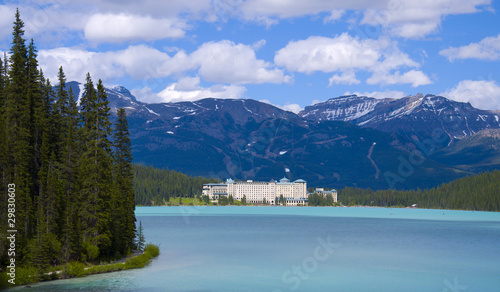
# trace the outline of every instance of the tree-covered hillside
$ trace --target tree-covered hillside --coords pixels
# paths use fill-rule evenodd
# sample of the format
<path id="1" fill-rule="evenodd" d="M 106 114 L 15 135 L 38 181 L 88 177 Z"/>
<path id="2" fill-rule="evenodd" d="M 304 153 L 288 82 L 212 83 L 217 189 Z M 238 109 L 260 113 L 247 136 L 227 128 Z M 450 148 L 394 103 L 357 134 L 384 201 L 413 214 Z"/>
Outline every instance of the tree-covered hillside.
<path id="1" fill-rule="evenodd" d="M 436 188 L 421 190 L 403 191 L 387 190 L 375 191 L 368 189 L 347 188 L 339 190 L 338 200 L 345 205 L 357 205 L 380 206 L 388 207 L 395 206 L 409 206 L 416 203 L 421 208 L 456 209 L 486 211 L 500 211 L 500 171 L 496 171 L 484 173 L 479 175 L 462 178 L 442 185 Z"/>
<path id="2" fill-rule="evenodd" d="M 134 189 L 136 196 L 136 204 L 141 205 L 161 205 L 169 200 L 170 197 L 194 197 L 202 194 L 203 184 L 215 182 L 218 180 L 199 177 L 191 177 L 179 172 L 174 171 L 172 170 L 155 168 L 151 166 L 147 167 L 142 165 L 134 165 L 133 169 L 135 176 L 134 185 Z"/>

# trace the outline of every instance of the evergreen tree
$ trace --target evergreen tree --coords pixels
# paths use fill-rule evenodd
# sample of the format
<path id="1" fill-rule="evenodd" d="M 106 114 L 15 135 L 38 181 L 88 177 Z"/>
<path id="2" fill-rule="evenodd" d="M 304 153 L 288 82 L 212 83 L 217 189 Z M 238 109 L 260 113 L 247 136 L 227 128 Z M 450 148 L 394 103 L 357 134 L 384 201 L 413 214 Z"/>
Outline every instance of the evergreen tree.
<path id="1" fill-rule="evenodd" d="M 8 193 L 6 189 L 8 184 L 14 184 L 16 195 L 16 232 L 16 265 L 35 267 L 40 274 L 45 273 L 47 267 L 72 260 L 95 260 L 115 254 L 111 248 L 112 242 L 119 242 L 121 247 L 115 251 L 119 254 L 125 254 L 130 248 L 135 237 L 134 196 L 132 182 L 131 151 L 125 112 L 119 110 L 114 152 L 109 138 L 111 134 L 110 111 L 105 90 L 100 79 L 95 90 L 91 79 L 88 75 L 80 114 L 72 91 L 66 91 L 66 78 L 61 67 L 59 71 L 56 92 L 38 67 L 37 52 L 33 39 L 27 48 L 24 39 L 24 25 L 17 10 L 14 24 L 12 44 L 8 61 L 5 54 L 0 63 L 0 206 L 6 206 Z M 6 264 L 8 259 L 6 255 L 6 236 L 0 239 L 0 265 Z M 111 233 L 111 227 L 125 221 L 119 232 Z M 0 218 L 6 223 L 6 207 L 0 209 Z M 120 207 L 119 216 L 112 217 L 113 207 Z M 5 232 L 7 224 L 0 224 L 0 234 Z M 113 155 L 117 155 L 117 163 L 113 165 Z M 37 280 L 37 275 L 32 275 L 33 280 Z"/>
<path id="2" fill-rule="evenodd" d="M 121 108 L 117 110 L 117 120 L 114 129 L 114 183 L 115 187 L 114 214 L 114 220 L 117 231 L 115 238 L 118 243 L 118 247 L 124 254 L 132 248 L 132 242 L 135 232 L 135 217 L 134 213 L 135 207 L 135 197 L 133 185 L 134 175 L 132 169 L 132 161 L 131 142 L 129 136 L 128 126 L 125 109 Z"/>
<path id="3" fill-rule="evenodd" d="M 80 210 L 80 214 L 82 226 L 83 240 L 87 249 L 87 254 L 97 247 L 100 255 L 111 255 L 111 237 L 110 225 L 111 215 L 111 199 L 112 183 L 111 170 L 112 164 L 111 147 L 111 143 L 108 138 L 110 133 L 109 110 L 107 96 L 104 90 L 101 80 L 99 80 L 96 93 L 89 73 L 87 75 L 87 82 L 82 96 L 81 115 L 83 123 L 83 128 L 82 135 L 85 142 L 83 145 L 83 151 L 80 162 L 80 190 L 82 206 Z"/>
<path id="4" fill-rule="evenodd" d="M 79 230 L 79 204 L 77 196 L 79 192 L 78 177 L 78 143 L 79 139 L 78 114 L 78 108 L 71 87 L 68 94 L 68 101 L 64 108 L 63 123 L 64 134 L 61 138 L 61 160 L 60 164 L 62 183 L 62 189 L 64 204 L 62 234 L 62 257 L 66 263 L 73 259 L 78 259 L 81 249 L 81 242 Z M 60 70 L 58 91 L 64 90 L 65 86 L 59 86 L 65 83 L 65 78 L 61 68 Z M 58 96 L 63 96 L 65 95 L 58 92 Z"/>
<path id="5" fill-rule="evenodd" d="M 30 134 L 30 120 L 31 116 L 30 101 L 27 92 L 27 50 L 24 38 L 24 24 L 20 17 L 19 11 L 16 11 L 13 33 L 12 46 L 10 50 L 9 68 L 8 73 L 9 77 L 4 96 L 3 124 L 5 128 L 4 155 L 5 166 L 4 171 L 5 181 L 16 184 L 16 227 L 18 231 L 16 240 L 16 244 L 22 247 L 26 245 L 26 241 L 33 234 L 34 226 L 33 221 L 34 215 L 32 189 L 33 188 L 31 167 L 33 151 L 30 143 L 31 139 Z M 19 259 L 22 259 L 26 254 L 19 250 Z"/>
<path id="6" fill-rule="evenodd" d="M 139 226 L 136 233 L 135 244 L 136 249 L 141 251 L 144 249 L 145 241 L 144 231 L 142 225 L 142 221 L 140 221 Z"/>

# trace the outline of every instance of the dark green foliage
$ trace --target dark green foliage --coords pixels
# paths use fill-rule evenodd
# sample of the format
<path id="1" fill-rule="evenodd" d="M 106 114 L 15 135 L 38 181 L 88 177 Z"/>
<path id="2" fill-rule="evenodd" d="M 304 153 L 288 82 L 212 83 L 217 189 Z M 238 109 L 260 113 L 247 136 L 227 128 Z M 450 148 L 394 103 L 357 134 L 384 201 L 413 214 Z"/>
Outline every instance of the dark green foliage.
<path id="1" fill-rule="evenodd" d="M 368 189 L 364 189 L 346 188 L 339 191 L 339 200 L 345 205 L 361 205 L 390 207 L 397 206 L 410 206 L 416 203 L 419 208 L 454 209 L 485 211 L 500 211 L 500 171 L 496 171 L 484 173 L 479 175 L 462 178 L 435 188 L 423 190 L 399 191 L 391 190 L 375 191 Z"/>
<path id="2" fill-rule="evenodd" d="M 136 249 L 141 251 L 144 249 L 145 241 L 144 231 L 143 230 L 142 223 L 140 220 L 139 227 L 136 232 L 135 245 Z"/>
<path id="3" fill-rule="evenodd" d="M 114 229 L 114 248 L 124 254 L 132 248 L 135 231 L 135 217 L 134 213 L 135 207 L 135 196 L 133 184 L 134 176 L 132 168 L 132 160 L 131 143 L 129 137 L 128 125 L 125 110 L 122 108 L 117 110 L 117 120 L 115 126 L 115 131 L 113 136 L 114 140 L 114 175 L 113 179 L 114 183 L 113 215 Z"/>
<path id="4" fill-rule="evenodd" d="M 333 197 L 331 194 L 327 194 L 326 196 L 322 194 L 314 192 L 308 196 L 308 206 L 333 206 L 335 205 Z"/>
<path id="5" fill-rule="evenodd" d="M 100 79 L 95 89 L 90 75 L 87 75 L 87 82 L 80 113 L 73 93 L 66 91 L 66 77 L 61 67 L 58 76 L 58 85 L 54 88 L 38 67 L 37 51 L 32 39 L 27 47 L 24 38 L 24 25 L 17 11 L 14 24 L 13 37 L 9 60 L 4 56 L 0 64 L 0 219 L 6 223 L 7 185 L 15 185 L 15 207 L 16 225 L 12 229 L 16 229 L 16 265 L 21 284 L 24 274 L 30 275 L 25 280 L 31 282 L 51 276 L 45 273 L 50 267 L 74 261 L 97 261 L 128 254 L 133 242 L 135 226 L 132 160 L 126 115 L 123 109 L 118 110 L 118 119 L 113 137 L 114 145 L 111 141 L 112 127 L 109 119 L 110 113 L 106 93 Z M 0 265 L 4 266 L 9 259 L 6 252 L 6 224 L 0 224 Z"/>
<path id="6" fill-rule="evenodd" d="M 176 171 L 165 169 L 158 169 L 150 166 L 134 165 L 133 167 L 133 171 L 135 179 L 134 181 L 135 203 L 138 205 L 162 205 L 166 202 L 168 202 L 170 197 L 188 197 L 193 198 L 202 193 L 203 184 L 217 182 L 217 179 L 210 179 L 199 177 L 191 177 Z"/>

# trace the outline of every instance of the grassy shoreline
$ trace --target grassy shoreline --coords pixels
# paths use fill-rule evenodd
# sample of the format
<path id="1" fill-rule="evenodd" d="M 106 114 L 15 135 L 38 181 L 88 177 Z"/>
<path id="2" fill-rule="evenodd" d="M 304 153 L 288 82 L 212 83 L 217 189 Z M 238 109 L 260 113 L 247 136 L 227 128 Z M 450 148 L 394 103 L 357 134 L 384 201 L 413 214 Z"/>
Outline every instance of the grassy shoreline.
<path id="1" fill-rule="evenodd" d="M 99 274 L 119 271 L 140 268 L 142 268 L 151 263 L 153 259 L 159 257 L 159 246 L 152 244 L 146 244 L 144 251 L 137 253 L 137 252 L 111 263 L 92 265 L 85 263 L 73 261 L 61 266 L 54 267 L 40 274 L 35 268 L 17 268 L 16 272 L 15 285 L 8 284 L 5 288 L 19 286 L 41 282 L 72 278 L 76 278 Z M 9 279 L 5 271 L 2 275 L 2 282 L 8 283 L 5 281 Z"/>

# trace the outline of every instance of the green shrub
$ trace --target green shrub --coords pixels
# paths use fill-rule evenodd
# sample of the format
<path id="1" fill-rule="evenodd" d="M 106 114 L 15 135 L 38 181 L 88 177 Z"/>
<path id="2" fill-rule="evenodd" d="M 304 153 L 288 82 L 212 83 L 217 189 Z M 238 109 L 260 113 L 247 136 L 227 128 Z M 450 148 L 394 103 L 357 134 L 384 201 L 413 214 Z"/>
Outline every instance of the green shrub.
<path id="1" fill-rule="evenodd" d="M 73 261 L 69 263 L 68 262 L 65 273 L 67 277 L 80 277 L 86 275 L 85 266 L 83 263 Z"/>
<path id="2" fill-rule="evenodd" d="M 88 241 L 85 241 L 83 245 L 85 254 L 87 255 L 87 260 L 92 261 L 98 257 L 99 255 L 99 248 Z"/>
<path id="3" fill-rule="evenodd" d="M 147 252 L 154 258 L 158 257 L 159 253 L 160 253 L 159 248 L 158 246 L 150 243 L 149 243 L 145 245 L 144 251 Z"/>
<path id="4" fill-rule="evenodd" d="M 135 268 L 139 268 L 143 267 L 151 262 L 151 254 L 148 252 L 144 252 L 144 253 L 135 257 L 129 258 L 125 263 L 126 268 L 128 269 Z"/>
<path id="5" fill-rule="evenodd" d="M 15 281 L 16 285 L 22 285 L 26 284 L 40 281 L 41 279 L 37 269 L 34 267 L 28 267 L 26 268 L 20 267 L 16 269 L 16 279 Z"/>

